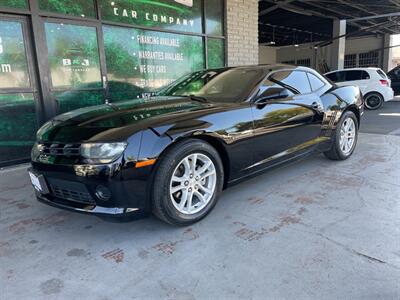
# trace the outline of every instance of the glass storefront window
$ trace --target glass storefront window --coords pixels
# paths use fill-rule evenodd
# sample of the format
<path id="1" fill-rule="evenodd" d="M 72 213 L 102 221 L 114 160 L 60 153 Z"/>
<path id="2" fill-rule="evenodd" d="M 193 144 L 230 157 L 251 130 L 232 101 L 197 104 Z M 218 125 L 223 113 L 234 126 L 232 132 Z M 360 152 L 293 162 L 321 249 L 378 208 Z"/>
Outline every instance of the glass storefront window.
<path id="1" fill-rule="evenodd" d="M 37 121 L 33 93 L 19 93 L 17 94 L 0 94 L 0 163 L 7 161 L 15 160 L 24 157 L 29 157 L 30 149 L 34 143 L 37 126 Z"/>
<path id="2" fill-rule="evenodd" d="M 48 57 L 53 88 L 65 88 L 78 87 L 81 89 L 86 88 L 100 88 L 102 87 L 96 28 L 95 27 L 72 25 L 60 23 L 45 23 L 45 27 L 48 52 Z"/>
<path id="3" fill-rule="evenodd" d="M 63 113 L 68 112 L 72 110 L 84 107 L 92 106 L 97 105 L 104 104 L 104 94 L 103 90 L 91 91 L 87 91 L 69 90 L 67 91 L 54 93 L 54 97 L 57 102 L 58 106 L 58 110 L 60 114 Z"/>
<path id="4" fill-rule="evenodd" d="M 142 26 L 160 28 L 179 31 L 200 33 L 202 31 L 201 4 L 201 0 L 160 0 L 156 1 L 142 0 L 100 0 L 98 1 L 103 19 L 107 21 L 119 22 Z"/>
<path id="5" fill-rule="evenodd" d="M 217 68 L 224 67 L 225 65 L 225 55 L 224 40 L 222 39 L 210 38 L 209 37 L 207 41 L 208 61 L 208 68 Z"/>
<path id="6" fill-rule="evenodd" d="M 106 60 L 109 84 L 109 95 L 111 101 L 124 98 L 118 93 L 125 93 L 125 100 L 131 98 L 138 98 L 166 85 L 185 74 L 194 71 L 204 68 L 204 51 L 202 37 L 176 34 L 112 26 L 103 26 Z M 126 85 L 124 89 L 117 88 L 122 82 Z"/>
<path id="7" fill-rule="evenodd" d="M 27 9 L 28 7 L 28 5 L 27 0 L 0 0 L 0 7 L 15 8 Z"/>
<path id="8" fill-rule="evenodd" d="M 221 0 L 215 0 L 209 1 L 205 0 L 206 22 L 206 33 L 210 35 L 224 36 L 223 35 L 223 1 Z"/>
<path id="9" fill-rule="evenodd" d="M 23 37 L 22 24 L 17 21 L 12 21 L 0 20 L 0 88 L 25 88 L 30 87 L 28 68 L 25 47 L 25 42 Z"/>
<path id="10" fill-rule="evenodd" d="M 137 99 L 139 103 L 159 89 L 185 74 L 203 69 L 207 65 L 211 68 L 224 67 L 225 48 L 223 16 L 224 12 L 224 0 L 218 0 L 55 0 L 34 0 L 39 9 L 39 15 L 25 16 L 23 10 L 29 10 L 29 0 L 0 0 L 0 6 L 6 14 L 0 18 L 0 164 L 28 157 L 37 129 L 37 120 L 53 113 L 53 101 L 58 105 L 58 114 L 76 109 L 105 103 L 106 100 L 124 105 L 124 100 Z M 30 51 L 43 39 L 47 45 L 47 53 L 38 53 L 39 57 L 47 55 L 49 70 L 42 70 L 47 64 L 38 64 Z M 36 17 L 44 21 L 44 37 L 41 32 L 35 32 L 35 37 L 29 37 L 32 29 L 30 24 Z M 44 89 L 45 98 L 36 103 L 37 82 L 41 81 L 45 84 Z M 105 43 L 98 44 L 97 30 L 102 27 Z M 50 80 L 35 79 L 35 73 L 41 76 L 48 71 Z M 13 16 L 6 11 L 10 9 L 21 9 L 22 13 Z M 103 89 L 102 76 L 107 77 L 107 89 Z M 105 53 L 105 61 L 101 60 L 99 53 Z M 54 14 L 64 15 L 56 21 Z M 40 107 L 39 112 L 44 114 L 37 115 L 36 107 Z M 100 70 L 107 70 L 107 74 L 102 74 Z M 69 20 L 77 18 L 83 18 L 79 21 Z M 206 16 L 202 15 L 204 9 Z"/>
<path id="11" fill-rule="evenodd" d="M 96 17 L 95 9 L 93 0 L 81 0 L 77 1 L 77 0 L 72 1 L 66 0 L 39 0 L 39 8 L 44 11 L 75 16 L 81 17 L 85 17 L 94 18 Z"/>

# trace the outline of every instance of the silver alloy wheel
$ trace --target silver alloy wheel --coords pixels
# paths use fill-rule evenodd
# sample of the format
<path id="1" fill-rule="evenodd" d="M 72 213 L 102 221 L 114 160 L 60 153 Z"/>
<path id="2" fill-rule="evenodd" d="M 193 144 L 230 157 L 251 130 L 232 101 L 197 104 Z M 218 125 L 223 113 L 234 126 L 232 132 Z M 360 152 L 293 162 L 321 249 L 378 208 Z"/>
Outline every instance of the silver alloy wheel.
<path id="1" fill-rule="evenodd" d="M 352 151 L 356 136 L 356 126 L 354 121 L 351 117 L 347 117 L 342 124 L 340 132 L 340 139 L 339 143 L 340 147 L 341 150 L 344 155 L 347 155 Z"/>
<path id="2" fill-rule="evenodd" d="M 170 198 L 175 208 L 181 213 L 189 215 L 195 214 L 202 210 L 209 203 L 213 196 L 215 191 L 217 177 L 215 165 L 209 157 L 200 153 L 194 153 L 185 157 L 177 166 L 174 171 L 170 181 Z"/>

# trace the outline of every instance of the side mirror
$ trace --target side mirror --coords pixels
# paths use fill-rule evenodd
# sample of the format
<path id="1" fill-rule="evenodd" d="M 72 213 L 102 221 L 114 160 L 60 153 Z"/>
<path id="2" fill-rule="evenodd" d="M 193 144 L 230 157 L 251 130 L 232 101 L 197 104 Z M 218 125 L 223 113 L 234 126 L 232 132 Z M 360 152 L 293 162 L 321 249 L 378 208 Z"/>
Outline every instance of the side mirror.
<path id="1" fill-rule="evenodd" d="M 289 91 L 285 88 L 281 87 L 271 87 L 273 88 L 268 88 L 263 91 L 257 98 L 256 103 L 263 103 L 269 100 L 286 98 L 290 96 L 290 95 Z"/>

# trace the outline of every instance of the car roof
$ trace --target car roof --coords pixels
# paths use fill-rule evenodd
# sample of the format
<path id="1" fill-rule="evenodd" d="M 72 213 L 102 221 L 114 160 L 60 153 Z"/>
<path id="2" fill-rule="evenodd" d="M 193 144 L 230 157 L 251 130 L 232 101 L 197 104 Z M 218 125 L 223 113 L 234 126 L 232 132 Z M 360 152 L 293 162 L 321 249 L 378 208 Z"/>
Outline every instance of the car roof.
<path id="1" fill-rule="evenodd" d="M 282 69 L 287 70 L 296 70 L 311 71 L 315 71 L 312 69 L 307 67 L 290 65 L 286 64 L 262 64 L 258 65 L 249 65 L 237 66 L 218 68 L 213 68 L 208 70 L 219 70 L 240 69 L 260 69 L 265 71 L 268 72 L 274 71 Z"/>
<path id="2" fill-rule="evenodd" d="M 347 71 L 351 71 L 353 70 L 358 71 L 362 70 L 363 71 L 372 71 L 381 70 L 381 68 L 373 67 L 367 67 L 363 68 L 359 67 L 360 68 L 349 68 L 337 70 L 335 70 L 325 73 L 326 74 L 335 73 L 333 72 Z"/>

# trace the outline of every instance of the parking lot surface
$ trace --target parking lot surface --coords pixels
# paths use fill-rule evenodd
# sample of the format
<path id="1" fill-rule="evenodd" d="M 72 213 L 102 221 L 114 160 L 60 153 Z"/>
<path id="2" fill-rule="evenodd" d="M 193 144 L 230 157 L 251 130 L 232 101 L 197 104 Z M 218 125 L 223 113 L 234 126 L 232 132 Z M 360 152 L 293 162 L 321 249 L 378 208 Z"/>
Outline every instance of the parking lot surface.
<path id="1" fill-rule="evenodd" d="M 362 125 L 359 130 L 362 132 L 369 133 L 373 133 L 395 135 L 400 136 L 400 97 L 396 97 L 396 100 L 387 102 L 386 101 L 381 109 L 372 111 L 366 110 L 364 114 L 363 119 Z"/>
<path id="2" fill-rule="evenodd" d="M 345 162 L 332 162 L 319 155 L 271 171 L 226 190 L 212 213 L 200 223 L 184 228 L 171 227 L 153 218 L 127 223 L 109 223 L 96 218 L 60 210 L 38 203 L 34 198 L 25 165 L 0 171 L 0 299 L 237 299 L 400 299 L 400 136 L 362 133 L 355 154 Z"/>

